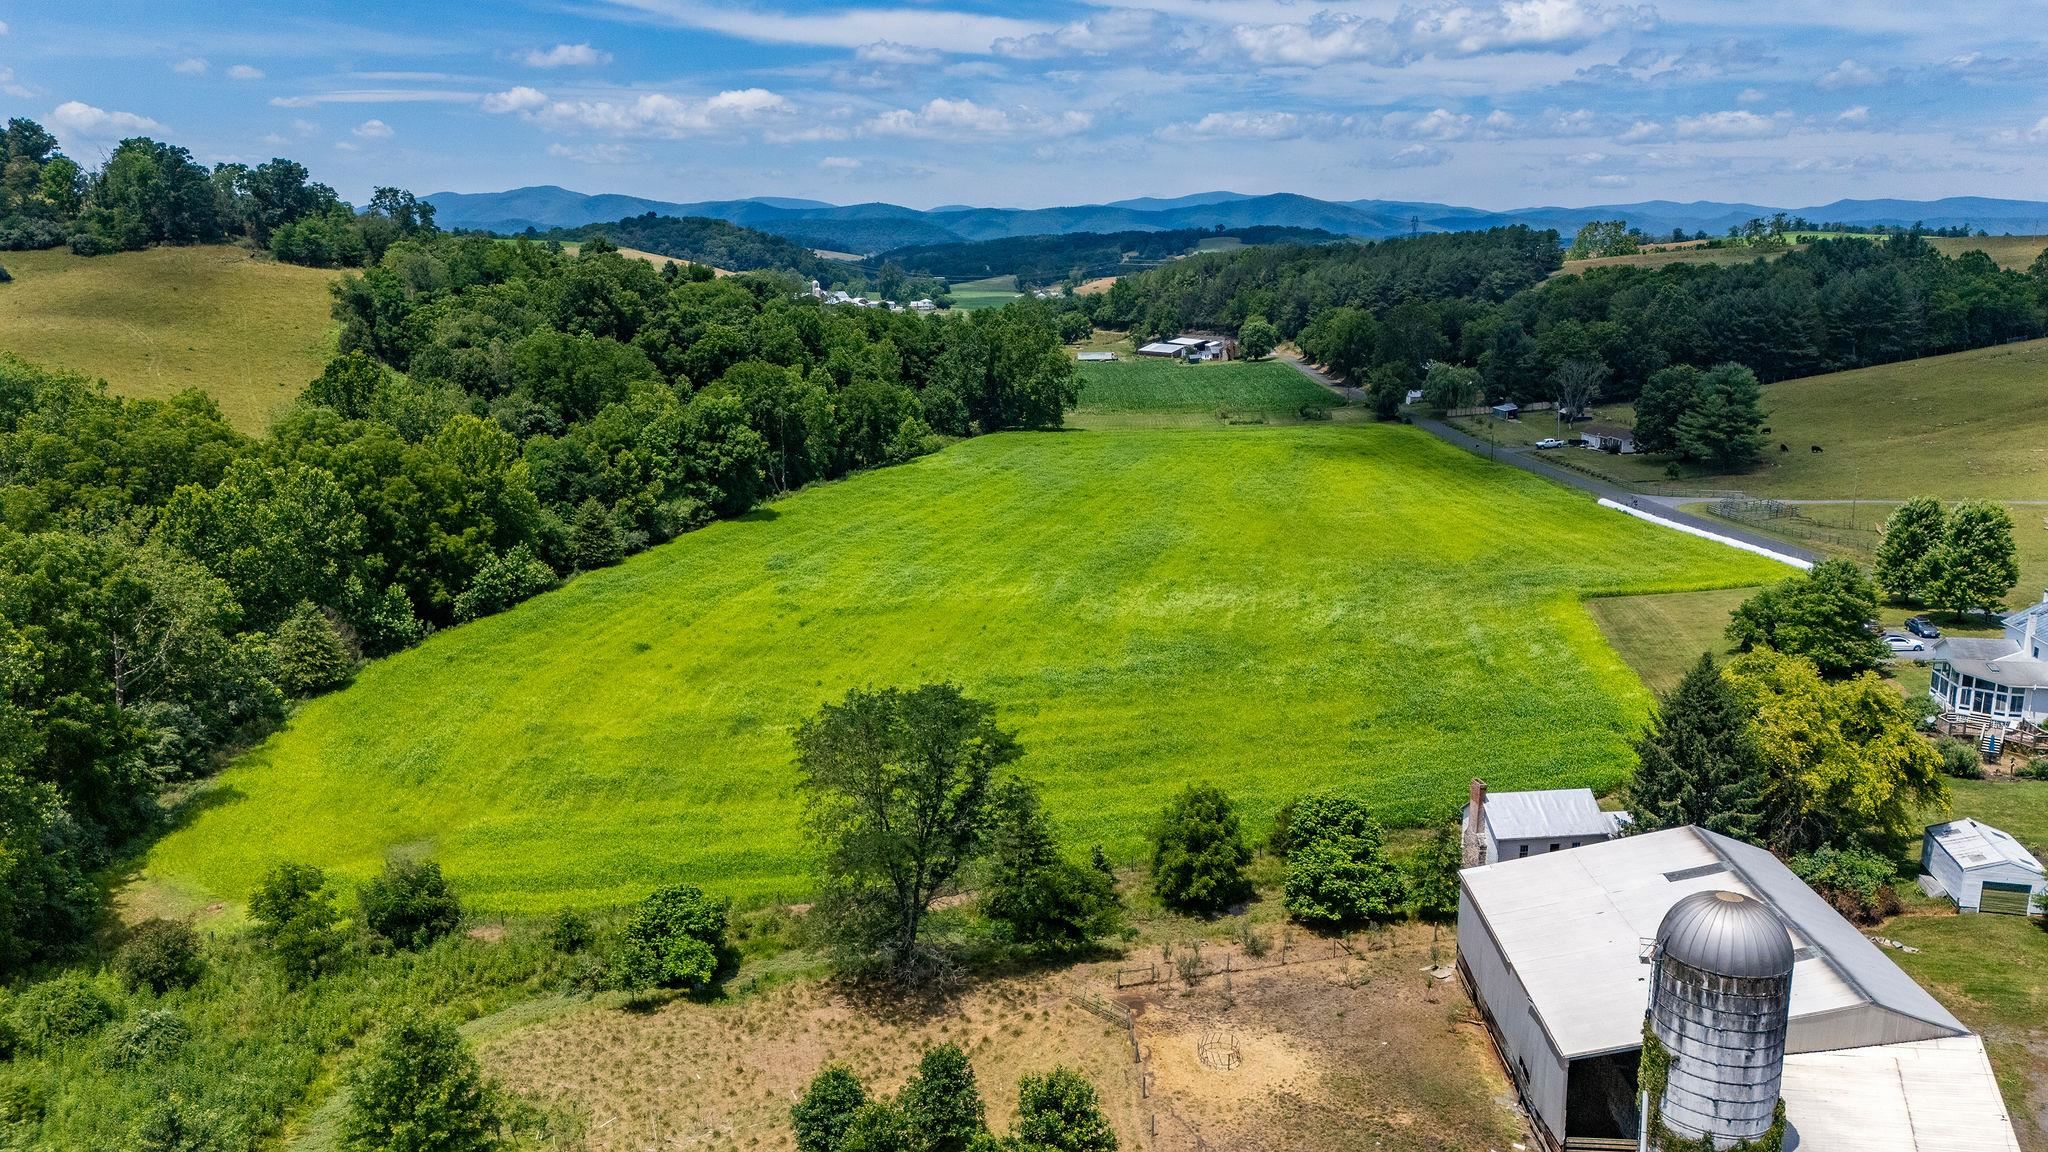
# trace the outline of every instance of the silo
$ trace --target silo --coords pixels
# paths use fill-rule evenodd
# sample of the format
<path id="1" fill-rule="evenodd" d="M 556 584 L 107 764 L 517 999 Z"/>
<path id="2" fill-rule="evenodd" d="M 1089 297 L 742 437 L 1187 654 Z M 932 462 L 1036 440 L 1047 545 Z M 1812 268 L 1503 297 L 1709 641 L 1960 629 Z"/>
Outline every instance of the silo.
<path id="1" fill-rule="evenodd" d="M 1756 899 L 1729 891 L 1706 891 L 1679 900 L 1665 915 L 1657 935 L 1655 976 L 1650 1005 L 1651 1025 L 1671 1064 L 1659 1107 L 1661 1122 L 1675 1135 L 1694 1140 L 1709 1136 L 1719 1149 L 1764 1135 L 1771 1126 L 1781 1084 L 1794 954 L 1787 928 L 1774 911 Z"/>

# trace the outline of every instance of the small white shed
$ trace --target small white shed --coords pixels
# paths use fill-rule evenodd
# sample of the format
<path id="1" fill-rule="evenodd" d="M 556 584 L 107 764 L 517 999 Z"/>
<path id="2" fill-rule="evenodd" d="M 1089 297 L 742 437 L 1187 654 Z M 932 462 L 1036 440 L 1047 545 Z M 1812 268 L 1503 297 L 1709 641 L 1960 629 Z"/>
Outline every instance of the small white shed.
<path id="1" fill-rule="evenodd" d="M 1955 902 L 1960 911 L 2026 915 L 2042 901 L 2048 885 L 2041 862 L 2008 833 L 1970 818 L 1929 826 L 1923 838 L 1922 871 L 1935 887 Z"/>

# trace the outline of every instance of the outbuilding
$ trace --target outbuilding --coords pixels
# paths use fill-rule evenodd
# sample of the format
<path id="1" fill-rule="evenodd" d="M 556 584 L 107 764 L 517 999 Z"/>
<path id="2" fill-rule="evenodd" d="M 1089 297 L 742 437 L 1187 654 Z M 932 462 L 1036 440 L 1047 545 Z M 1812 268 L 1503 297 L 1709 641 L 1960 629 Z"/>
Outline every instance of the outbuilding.
<path id="1" fill-rule="evenodd" d="M 1505 402 L 1491 406 L 1491 411 L 1495 417 L 1507 420 L 1518 420 L 1520 408 L 1518 404 L 1511 402 Z"/>
<path id="2" fill-rule="evenodd" d="M 1592 791 L 1585 788 L 1489 793 L 1483 781 L 1474 780 L 1461 819 L 1468 847 L 1477 851 L 1466 863 L 1473 864 L 1515 860 L 1604 842 L 1617 836 L 1630 820 L 1629 813 L 1602 811 Z M 1479 819 L 1473 820 L 1476 805 Z"/>
<path id="3" fill-rule="evenodd" d="M 2041 862 L 2010 834 L 1969 817 L 1927 827 L 1923 840 L 1921 885 L 1932 895 L 1946 895 L 1961 911 L 2027 915 L 2043 902 L 2048 885 Z"/>

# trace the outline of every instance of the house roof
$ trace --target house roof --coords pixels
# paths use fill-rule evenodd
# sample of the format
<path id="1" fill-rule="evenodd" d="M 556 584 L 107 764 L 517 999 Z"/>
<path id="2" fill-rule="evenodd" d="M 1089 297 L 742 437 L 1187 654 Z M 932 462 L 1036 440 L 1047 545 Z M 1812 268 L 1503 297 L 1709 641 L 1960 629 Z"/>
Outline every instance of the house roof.
<path id="1" fill-rule="evenodd" d="M 1780 1086 L 1788 1121 L 1800 1136 L 1800 1147 L 1831 1152 L 2019 1152 L 2011 1120 L 1979 1036 L 1969 1035 L 1824 1052 L 1787 1054 Z"/>
<path id="2" fill-rule="evenodd" d="M 1695 827 L 1650 833 L 1465 870 L 1461 874 L 1466 893 L 1529 996 L 1533 1008 L 1561 1054 L 1568 1059 L 1638 1047 L 1652 969 L 1642 959 L 1667 910 L 1696 891 L 1728 890 L 1763 900 L 1785 922 L 1795 951 L 1790 1014 L 1803 1049 L 1834 1047 L 1830 1037 L 1868 1033 L 1844 1017 L 1868 1021 L 1877 1012 L 1882 1030 L 1900 1041 L 1966 1035 L 1964 1026 L 1770 853 Z"/>
<path id="3" fill-rule="evenodd" d="M 1611 814 L 1601 811 L 1591 789 L 1582 788 L 1551 790 L 1491 793 L 1486 797 L 1484 812 L 1489 828 L 1497 840 L 1535 839 L 1546 837 L 1605 837 L 1613 834 L 1615 827 Z"/>
<path id="4" fill-rule="evenodd" d="M 2016 643 L 2005 639 L 1943 637 L 1935 642 L 1930 653 L 1932 658 L 1945 662 L 1961 673 L 2009 687 L 2048 687 L 2048 662 L 2024 656 Z"/>
<path id="5" fill-rule="evenodd" d="M 1177 355 L 1181 353 L 1183 349 L 1181 345 L 1165 342 L 1155 342 L 1140 347 L 1139 352 L 1147 354 L 1160 354 Z"/>
<path id="6" fill-rule="evenodd" d="M 2008 833 L 1968 817 L 1957 820 L 1929 826 L 1925 834 L 1935 839 L 1965 870 L 2002 864 L 2015 864 L 2038 874 L 2044 871 L 2039 860 Z"/>
<path id="7" fill-rule="evenodd" d="M 1582 426 L 1579 430 L 1583 434 L 1588 434 L 1626 439 L 1633 439 L 1633 427 L 1601 423 L 1593 423 Z"/>

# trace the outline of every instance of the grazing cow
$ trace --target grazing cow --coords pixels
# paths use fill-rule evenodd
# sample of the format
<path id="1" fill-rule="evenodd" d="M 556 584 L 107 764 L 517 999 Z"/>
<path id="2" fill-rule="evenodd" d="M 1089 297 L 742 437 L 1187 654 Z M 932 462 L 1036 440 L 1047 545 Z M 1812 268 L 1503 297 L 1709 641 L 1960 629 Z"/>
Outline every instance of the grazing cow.
<path id="1" fill-rule="evenodd" d="M 1823 452 L 1822 446 L 1815 444 L 1810 446 L 1810 451 L 1813 453 L 1818 454 Z"/>
<path id="2" fill-rule="evenodd" d="M 1789 445 L 1781 442 L 1779 446 L 1779 451 L 1782 453 L 1789 452 Z"/>

